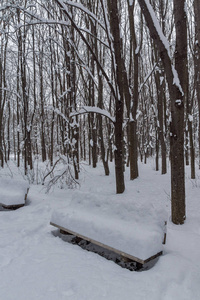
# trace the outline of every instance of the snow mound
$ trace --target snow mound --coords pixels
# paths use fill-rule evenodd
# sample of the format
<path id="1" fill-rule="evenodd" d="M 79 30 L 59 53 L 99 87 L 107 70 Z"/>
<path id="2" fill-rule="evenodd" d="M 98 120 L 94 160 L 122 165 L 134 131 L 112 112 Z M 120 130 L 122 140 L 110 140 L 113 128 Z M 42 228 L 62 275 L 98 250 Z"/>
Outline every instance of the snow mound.
<path id="1" fill-rule="evenodd" d="M 29 187 L 29 185 L 26 181 L 22 180 L 12 179 L 7 179 L 1 178 L 0 181 L 0 203 L 6 205 L 6 206 L 13 205 L 18 205 L 25 204 L 25 194 L 27 194 L 27 191 Z"/>
<path id="2" fill-rule="evenodd" d="M 156 211 L 155 207 L 147 204 L 147 202 L 145 207 L 134 207 L 131 202 L 120 202 L 116 195 L 109 198 L 104 196 L 96 195 L 86 192 L 76 191 L 73 195 L 70 203 L 65 209 L 55 210 L 52 215 L 51 222 L 65 228 L 83 235 L 133 256 L 145 260 L 163 250 L 164 224 L 166 219 L 161 212 Z M 141 215 L 146 215 L 146 218 L 142 218 Z"/>

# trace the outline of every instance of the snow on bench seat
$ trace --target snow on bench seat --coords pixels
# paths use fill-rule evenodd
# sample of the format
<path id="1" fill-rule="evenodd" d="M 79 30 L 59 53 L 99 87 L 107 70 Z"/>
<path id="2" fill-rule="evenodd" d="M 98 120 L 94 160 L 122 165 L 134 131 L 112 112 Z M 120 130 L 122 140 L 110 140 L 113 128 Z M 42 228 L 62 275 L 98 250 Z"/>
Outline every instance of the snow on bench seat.
<path id="1" fill-rule="evenodd" d="M 24 206 L 27 196 L 29 188 L 29 184 L 27 182 L 23 180 L 11 179 L 0 178 L 0 203 L 4 208 L 8 208 L 15 209 Z"/>
<path id="2" fill-rule="evenodd" d="M 108 215 L 99 213 L 95 214 L 94 212 L 85 210 L 82 207 L 81 210 L 75 209 L 68 207 L 67 212 L 63 211 L 54 211 L 52 215 L 50 224 L 70 234 L 72 234 L 78 237 L 115 252 L 123 257 L 127 258 L 142 264 L 147 262 L 162 254 L 163 248 L 162 244 L 164 236 L 164 219 L 162 224 L 158 222 L 146 223 L 139 222 L 132 220 L 123 220 L 114 215 Z"/>

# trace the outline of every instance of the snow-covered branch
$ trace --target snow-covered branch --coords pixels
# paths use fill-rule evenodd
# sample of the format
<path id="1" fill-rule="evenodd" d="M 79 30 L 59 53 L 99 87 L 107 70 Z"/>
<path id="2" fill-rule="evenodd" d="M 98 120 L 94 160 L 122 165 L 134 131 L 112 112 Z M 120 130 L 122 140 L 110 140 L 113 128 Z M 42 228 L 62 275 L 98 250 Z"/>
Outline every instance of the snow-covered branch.
<path id="1" fill-rule="evenodd" d="M 79 9 L 89 16 L 93 19 L 105 30 L 105 28 L 101 21 L 97 19 L 96 15 L 94 14 L 83 5 L 80 3 L 76 3 L 73 1 L 65 1 L 65 4 L 75 7 Z M 64 5 L 64 2 L 62 1 L 60 1 L 59 0 L 60 4 Z"/>
<path id="2" fill-rule="evenodd" d="M 112 83 L 105 70 L 101 64 L 92 48 L 88 41 L 83 34 L 80 29 L 79 26 L 77 26 L 74 20 L 68 11 L 68 9 L 66 5 L 63 1 L 59 0 L 55 0 L 56 3 L 60 6 L 63 11 L 63 13 L 67 16 L 75 30 L 78 32 L 81 38 L 87 47 L 89 51 L 93 57 L 98 66 L 102 73 L 102 74 L 105 78 L 116 100 L 118 98 L 116 94 L 115 88 L 114 87 Z"/>
<path id="3" fill-rule="evenodd" d="M 172 62 L 172 60 L 170 52 L 170 45 L 167 39 L 164 35 L 158 20 L 154 11 L 149 1 L 150 0 L 138 0 L 138 2 L 141 8 L 146 20 L 151 36 L 154 40 L 158 46 L 161 54 L 161 58 L 164 63 L 170 74 L 170 76 L 168 76 L 168 80 L 171 75 L 172 79 L 172 84 L 176 86 L 179 90 L 182 95 L 184 94 L 180 82 L 177 71 L 176 70 Z"/>
<path id="4" fill-rule="evenodd" d="M 94 113 L 102 115 L 106 117 L 111 121 L 114 123 L 115 123 L 115 118 L 111 116 L 109 112 L 105 110 L 101 109 L 97 107 L 88 106 L 84 106 L 77 112 L 73 112 L 70 114 L 70 118 L 74 116 L 75 116 L 88 113 Z"/>

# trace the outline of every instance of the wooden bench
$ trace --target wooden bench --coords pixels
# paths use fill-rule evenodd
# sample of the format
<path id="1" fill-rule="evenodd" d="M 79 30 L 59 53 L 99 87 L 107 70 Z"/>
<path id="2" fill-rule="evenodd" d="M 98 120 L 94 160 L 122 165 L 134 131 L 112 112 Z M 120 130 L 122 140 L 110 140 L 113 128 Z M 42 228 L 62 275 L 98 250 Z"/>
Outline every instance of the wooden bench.
<path id="1" fill-rule="evenodd" d="M 3 208 L 6 209 L 15 210 L 24 206 L 26 202 L 28 193 L 29 192 L 29 188 L 28 187 L 26 194 L 24 196 L 24 200 L 22 204 L 9 204 L 9 205 L 1 202 L 2 203 L 0 203 Z"/>
<path id="2" fill-rule="evenodd" d="M 138 270 L 144 267 L 144 265 L 158 257 L 162 255 L 163 251 L 160 251 L 149 257 L 145 259 L 142 259 L 138 257 L 136 257 L 130 254 L 105 244 L 94 239 L 78 233 L 59 225 L 51 221 L 50 224 L 51 225 L 59 229 L 60 233 L 74 236 L 78 241 L 78 242 L 83 241 L 88 242 L 86 243 L 91 243 L 104 249 L 108 251 L 110 251 L 116 254 L 120 257 L 122 261 L 130 263 L 132 262 L 135 263 L 135 270 Z M 165 243 L 166 237 L 166 233 L 164 233 L 164 236 L 163 243 Z"/>
<path id="3" fill-rule="evenodd" d="M 5 209 L 15 210 L 19 208 L 24 206 L 26 202 L 29 189 L 29 186 L 27 182 L 21 180 L 9 179 L 0 179 L 0 205 Z"/>

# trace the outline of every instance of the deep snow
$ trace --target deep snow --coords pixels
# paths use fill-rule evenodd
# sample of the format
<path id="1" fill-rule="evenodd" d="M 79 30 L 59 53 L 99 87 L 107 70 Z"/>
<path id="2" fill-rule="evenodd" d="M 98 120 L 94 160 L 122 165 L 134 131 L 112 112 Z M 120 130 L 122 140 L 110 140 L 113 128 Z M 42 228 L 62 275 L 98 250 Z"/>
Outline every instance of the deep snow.
<path id="1" fill-rule="evenodd" d="M 13 205 L 24 205 L 25 203 L 25 195 L 26 195 L 29 188 L 29 186 L 28 182 L 22 179 L 21 180 L 6 178 L 1 178 L 0 181 L 0 203 L 6 205 L 6 206 Z"/>
<path id="2" fill-rule="evenodd" d="M 0 300 L 60 300 L 64 299 L 83 300 L 119 300 L 125 299 L 152 300 L 200 300 L 200 264 L 199 260 L 200 246 L 200 172 L 197 180 L 189 180 L 189 167 L 186 171 L 187 217 L 185 225 L 179 226 L 173 225 L 170 221 L 170 181 L 169 174 L 162 175 L 154 170 L 153 162 L 147 165 L 139 164 L 140 177 L 131 183 L 126 172 L 126 192 L 122 195 L 115 195 L 114 170 L 112 166 L 110 177 L 105 177 L 102 165 L 95 170 L 85 165 L 80 180 L 81 186 L 75 190 L 54 188 L 48 195 L 42 185 L 31 185 L 26 206 L 15 211 L 0 211 Z M 86 251 L 77 246 L 65 242 L 54 234 L 55 230 L 49 223 L 54 210 L 61 209 L 65 212 L 68 206 L 78 201 L 88 210 L 98 210 L 97 203 L 101 203 L 101 209 L 118 214 L 121 219 L 134 218 L 138 223 L 142 220 L 148 223 L 152 216 L 149 212 L 149 208 L 159 214 L 168 213 L 167 242 L 164 248 L 164 255 L 160 257 L 154 267 L 147 271 L 139 272 L 132 272 L 94 253 Z M 4 176 L 5 170 L 0 170 L 0 176 Z"/>
<path id="3" fill-rule="evenodd" d="M 167 218 L 165 201 L 160 201 L 154 191 L 149 191 L 149 199 L 154 199 L 148 202 L 137 194 L 135 195 L 128 192 L 122 195 L 118 195 L 106 189 L 106 178 L 101 176 L 93 176 L 90 180 L 90 186 L 86 185 L 78 191 L 74 191 L 70 201 L 67 203 L 65 208 L 57 209 L 52 213 L 51 222 L 111 247 L 141 259 L 145 260 L 155 255 L 163 250 L 163 244 L 165 224 Z"/>

